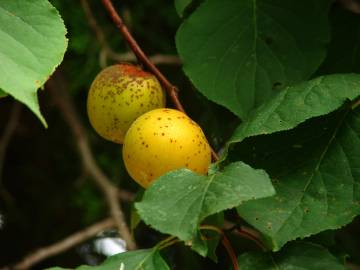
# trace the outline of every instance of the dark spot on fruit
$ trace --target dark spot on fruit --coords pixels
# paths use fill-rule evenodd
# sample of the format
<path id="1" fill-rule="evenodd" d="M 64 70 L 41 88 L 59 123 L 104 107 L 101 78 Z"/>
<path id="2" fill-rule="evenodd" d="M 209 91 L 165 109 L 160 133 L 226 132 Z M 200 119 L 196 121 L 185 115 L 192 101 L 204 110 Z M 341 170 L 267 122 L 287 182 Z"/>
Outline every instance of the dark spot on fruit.
<path id="1" fill-rule="evenodd" d="M 162 136 L 166 135 L 164 134 L 166 133 L 161 133 Z"/>

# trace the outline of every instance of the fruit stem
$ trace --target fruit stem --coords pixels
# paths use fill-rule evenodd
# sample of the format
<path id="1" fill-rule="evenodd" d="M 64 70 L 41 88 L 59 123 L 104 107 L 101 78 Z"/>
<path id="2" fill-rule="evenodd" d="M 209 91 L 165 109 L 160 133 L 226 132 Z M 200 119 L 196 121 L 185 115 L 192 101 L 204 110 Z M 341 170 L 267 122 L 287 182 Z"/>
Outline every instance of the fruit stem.
<path id="1" fill-rule="evenodd" d="M 211 230 L 217 232 L 222 238 L 221 240 L 222 244 L 225 248 L 232 262 L 234 270 L 240 270 L 238 263 L 238 261 L 235 253 L 230 242 L 223 231 L 223 230 L 215 226 L 211 225 L 202 225 L 201 224 L 200 229 L 205 230 Z"/>
<path id="2" fill-rule="evenodd" d="M 130 47 L 140 62 L 150 70 L 158 79 L 166 90 L 172 101 L 175 107 L 181 112 L 186 113 L 178 97 L 178 90 L 176 86 L 172 85 L 154 64 L 150 60 L 140 47 L 137 42 L 133 37 L 127 27 L 124 23 L 122 19 L 115 9 L 113 5 L 111 0 L 102 0 L 102 2 L 116 26 L 119 30 L 123 37 Z M 219 159 L 215 151 L 211 147 L 211 152 L 213 161 L 218 161 Z"/>

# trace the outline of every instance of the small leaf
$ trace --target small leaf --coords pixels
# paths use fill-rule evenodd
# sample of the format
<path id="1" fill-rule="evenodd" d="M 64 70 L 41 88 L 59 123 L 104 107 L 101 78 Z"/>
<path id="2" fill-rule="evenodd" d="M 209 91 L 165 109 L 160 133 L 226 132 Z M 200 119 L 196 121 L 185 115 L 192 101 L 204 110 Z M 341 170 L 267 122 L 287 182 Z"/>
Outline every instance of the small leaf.
<path id="1" fill-rule="evenodd" d="M 176 35 L 176 42 L 178 50 L 184 64 L 184 71 L 200 92 L 213 101 L 226 107 L 242 119 L 246 119 L 249 111 L 266 101 L 284 87 L 307 79 L 315 72 L 326 56 L 326 45 L 329 41 L 328 12 L 330 0 L 284 0 L 205 0 L 181 26 Z"/>
<path id="2" fill-rule="evenodd" d="M 216 248 L 217 248 L 219 241 L 222 237 L 218 233 L 210 230 L 199 230 L 195 236 L 192 240 L 191 248 L 201 255 L 205 257 L 205 256 L 210 258 L 215 262 L 217 262 Z M 224 221 L 224 216 L 223 211 L 219 213 L 215 214 L 208 217 L 203 221 L 203 224 L 210 225 L 217 227 L 223 227 Z"/>
<path id="3" fill-rule="evenodd" d="M 245 201 L 274 195 L 274 190 L 266 173 L 262 170 L 254 170 L 249 166 L 241 162 L 236 162 L 226 167 L 223 172 L 219 172 L 208 176 L 202 176 L 185 169 L 174 171 L 162 176 L 149 187 L 144 194 L 143 201 L 135 205 L 142 219 L 154 228 L 164 233 L 168 233 L 175 236 L 184 241 L 188 241 L 194 238 L 198 229 L 199 224 L 207 217 L 211 215 L 236 206 Z"/>
<path id="4" fill-rule="evenodd" d="M 134 270 L 138 269 L 145 270 L 170 270 L 167 264 L 160 255 L 157 249 L 148 249 L 132 251 L 127 252 L 118 254 L 110 257 L 101 264 L 97 266 L 80 266 L 74 269 L 79 270 Z M 49 270 L 60 270 L 66 268 L 55 267 L 53 268 L 49 268 Z"/>
<path id="5" fill-rule="evenodd" d="M 250 164 L 254 167 L 265 169 L 273 180 L 273 184 L 276 190 L 276 196 L 243 203 L 237 208 L 240 216 L 264 234 L 273 250 L 278 250 L 287 242 L 294 239 L 307 237 L 325 230 L 339 228 L 351 222 L 356 215 L 360 214 L 360 174 L 358 168 L 360 168 L 360 108 L 353 112 L 350 108 L 343 108 L 328 115 L 308 120 L 294 129 L 265 136 L 259 136 L 248 138 L 231 150 L 229 157 L 236 160 L 240 159 Z"/>
<path id="6" fill-rule="evenodd" d="M 343 270 L 347 269 L 327 250 L 319 245 L 306 242 L 297 242 L 286 245 L 279 253 L 246 253 L 240 256 L 238 260 L 242 270 L 272 270 L 274 269 L 279 270 L 318 270 L 320 269 Z"/>
<path id="7" fill-rule="evenodd" d="M 56 9 L 47 0 L 34 0 L 30 1 L 16 0 L 0 0 L 0 67 L 0 88 L 7 93 L 28 106 L 34 112 L 44 125 L 46 125 L 45 121 L 40 111 L 36 92 L 47 80 L 62 60 L 67 46 L 67 41 L 65 37 L 66 30 L 62 20 Z"/>

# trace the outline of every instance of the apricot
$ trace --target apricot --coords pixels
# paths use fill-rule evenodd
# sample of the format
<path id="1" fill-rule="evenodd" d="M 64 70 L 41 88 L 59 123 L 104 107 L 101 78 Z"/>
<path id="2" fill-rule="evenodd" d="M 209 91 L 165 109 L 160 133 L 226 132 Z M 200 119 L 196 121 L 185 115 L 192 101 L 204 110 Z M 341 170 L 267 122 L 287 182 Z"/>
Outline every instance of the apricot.
<path id="1" fill-rule="evenodd" d="M 118 64 L 107 67 L 98 74 L 92 83 L 88 94 L 87 103 L 87 110 L 89 119 L 92 126 L 100 136 L 116 143 L 122 143 L 126 133 L 133 121 L 138 117 L 148 111 L 165 106 L 165 96 L 160 84 L 154 75 L 144 71 L 139 67 L 129 64 Z"/>
<path id="2" fill-rule="evenodd" d="M 148 112 L 139 117 L 130 127 L 125 137 L 123 148 L 123 159 L 127 170 L 130 176 L 138 183 L 146 189 L 155 179 L 169 171 L 182 168 L 187 168 L 199 174 L 206 174 L 211 161 L 211 150 L 206 138 L 201 128 L 185 114 L 179 111 L 165 108 L 167 109 L 156 109 Z"/>

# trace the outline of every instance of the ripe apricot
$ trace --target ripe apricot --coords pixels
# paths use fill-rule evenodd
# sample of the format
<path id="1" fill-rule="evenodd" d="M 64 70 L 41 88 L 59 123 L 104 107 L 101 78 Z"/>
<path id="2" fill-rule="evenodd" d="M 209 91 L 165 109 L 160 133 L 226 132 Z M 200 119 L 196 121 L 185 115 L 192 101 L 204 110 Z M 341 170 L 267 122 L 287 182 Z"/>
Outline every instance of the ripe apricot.
<path id="1" fill-rule="evenodd" d="M 206 174 L 211 160 L 211 151 L 208 143 L 201 128 L 185 114 L 179 111 L 165 108 L 166 109 L 156 109 L 148 112 L 139 117 L 130 127 L 125 137 L 123 148 L 123 159 L 127 170 L 131 177 L 142 186 L 146 188 L 158 177 L 169 171 L 181 168 L 187 168 L 199 174 Z"/>
<path id="2" fill-rule="evenodd" d="M 107 67 L 98 74 L 92 84 L 88 94 L 87 103 L 87 110 L 90 123 L 100 136 L 108 140 L 118 143 L 122 143 L 129 127 L 135 119 L 146 112 L 157 108 L 161 108 L 165 106 L 165 96 L 160 84 L 154 75 L 144 71 L 139 67 L 129 64 L 118 64 Z"/>

